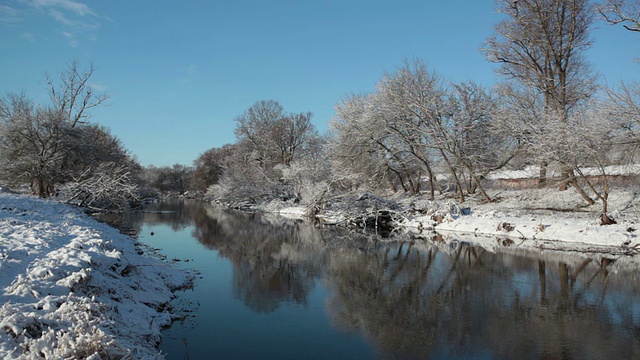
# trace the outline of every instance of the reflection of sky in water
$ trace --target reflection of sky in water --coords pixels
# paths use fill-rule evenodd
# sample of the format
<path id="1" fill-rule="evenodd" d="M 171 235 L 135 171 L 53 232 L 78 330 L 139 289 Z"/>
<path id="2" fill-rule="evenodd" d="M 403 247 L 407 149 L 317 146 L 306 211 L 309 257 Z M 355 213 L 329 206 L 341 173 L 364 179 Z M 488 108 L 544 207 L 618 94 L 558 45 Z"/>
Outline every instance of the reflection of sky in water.
<path id="1" fill-rule="evenodd" d="M 516 273 L 513 277 L 511 285 L 519 294 L 523 298 L 530 298 L 535 296 L 538 292 L 536 289 L 539 283 L 538 274 L 524 273 Z"/>
<path id="2" fill-rule="evenodd" d="M 574 273 L 584 259 L 567 255 L 557 258 L 533 254 L 516 256 L 463 246 L 458 258 L 449 246 L 427 242 L 403 243 L 372 242 L 368 237 L 332 229 L 321 231 L 306 223 L 282 223 L 247 214 L 234 215 L 206 208 L 182 205 L 177 213 L 144 214 L 144 225 L 135 225 L 141 241 L 157 248 L 170 259 L 192 260 L 177 264 L 202 272 L 195 288 L 178 294 L 177 306 L 196 307 L 193 316 L 167 330 L 162 347 L 170 359 L 185 358 L 185 338 L 190 358 L 278 359 L 297 358 L 309 359 L 413 358 L 534 358 L 545 357 L 584 358 L 629 358 L 640 354 L 638 334 L 640 307 L 638 286 L 633 285 L 636 273 L 609 274 L 607 279 L 598 274 L 599 262 L 595 260 L 583 269 L 574 282 L 562 286 L 562 279 Z"/>

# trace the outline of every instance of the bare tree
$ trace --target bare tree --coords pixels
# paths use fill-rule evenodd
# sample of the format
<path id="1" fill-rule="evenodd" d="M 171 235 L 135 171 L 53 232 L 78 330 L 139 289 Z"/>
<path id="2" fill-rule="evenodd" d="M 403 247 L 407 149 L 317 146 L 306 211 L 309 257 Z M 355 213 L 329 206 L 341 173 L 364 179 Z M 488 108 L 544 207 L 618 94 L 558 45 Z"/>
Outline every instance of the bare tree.
<path id="1" fill-rule="evenodd" d="M 173 164 L 175 165 L 148 169 L 149 171 L 153 172 L 150 185 L 158 190 L 162 195 L 176 195 L 180 196 L 185 194 L 192 188 L 193 168 L 191 167 L 179 164 Z"/>
<path id="2" fill-rule="evenodd" d="M 473 193 L 477 187 L 487 201 L 491 201 L 490 197 L 483 188 L 481 181 L 488 173 L 504 167 L 518 152 L 520 145 L 514 137 L 507 133 L 496 131 L 494 116 L 497 103 L 492 93 L 487 89 L 473 82 L 452 84 L 453 90 L 449 98 L 450 114 L 452 121 L 452 128 L 445 133 L 451 138 L 449 151 L 453 154 L 468 176 L 468 192 Z"/>
<path id="3" fill-rule="evenodd" d="M 312 113 L 308 112 L 306 113 L 288 114 L 279 118 L 272 126 L 270 130 L 271 134 L 270 139 L 274 144 L 278 154 L 278 161 L 284 165 L 289 166 L 293 160 L 299 158 L 302 154 L 303 146 L 309 142 L 312 138 L 317 138 L 317 133 L 311 121 Z"/>
<path id="4" fill-rule="evenodd" d="M 447 84 L 439 75 L 432 71 L 419 59 L 412 62 L 406 60 L 404 65 L 391 74 L 386 74 L 380 82 L 377 87 L 385 103 L 384 109 L 393 113 L 386 116 L 388 128 L 407 144 L 411 153 L 415 155 L 423 164 L 430 179 L 435 179 L 434 162 L 443 163 L 453 182 L 460 202 L 465 200 L 464 190 L 460 180 L 457 165 L 449 152 L 451 139 L 447 135 L 447 130 L 452 125 L 447 106 L 448 89 Z M 434 181 L 430 180 L 433 195 L 433 190 L 436 186 Z"/>
<path id="5" fill-rule="evenodd" d="M 87 111 L 104 104 L 109 97 L 104 93 L 97 95 L 90 81 L 95 71 L 94 63 L 90 63 L 88 69 L 82 70 L 76 60 L 72 60 L 66 69 L 60 72 L 59 77 L 59 84 L 55 81 L 47 74 L 45 78 L 48 85 L 48 90 L 50 98 L 54 105 L 63 115 L 68 123 L 74 128 L 78 123 L 85 121 L 90 115 Z"/>
<path id="6" fill-rule="evenodd" d="M 618 119 L 620 127 L 627 130 L 627 138 L 624 142 L 634 146 L 636 148 L 640 147 L 640 83 L 635 82 L 629 85 L 622 83 L 617 92 L 609 88 L 608 93 L 607 109 L 610 116 Z"/>
<path id="7" fill-rule="evenodd" d="M 445 165 L 444 171 L 450 175 L 460 202 L 465 202 L 464 185 L 464 177 L 468 175 L 469 183 L 466 192 L 473 192 L 478 188 L 488 202 L 491 198 L 482 187 L 481 180 L 487 173 L 503 166 L 511 159 L 515 150 L 508 136 L 492 131 L 492 115 L 495 102 L 489 91 L 474 83 L 449 84 L 432 72 L 420 61 L 408 62 L 392 74 L 387 74 L 377 87 L 384 100 L 386 127 L 407 145 L 409 150 L 424 166 L 427 174 L 433 179 L 435 173 L 433 167 L 438 162 Z M 435 182 L 431 181 L 432 192 L 435 187 Z"/>
<path id="8" fill-rule="evenodd" d="M 213 148 L 206 151 L 199 156 L 193 163 L 194 167 L 193 180 L 195 189 L 203 193 L 205 193 L 210 186 L 218 183 L 219 180 L 224 172 L 224 158 L 229 155 L 232 150 L 232 145 L 228 144 L 220 148 Z"/>
<path id="9" fill-rule="evenodd" d="M 247 151 L 254 152 L 255 160 L 265 167 L 272 166 L 275 159 L 271 159 L 274 155 L 273 150 L 270 145 L 271 140 L 269 137 L 272 126 L 284 116 L 284 109 L 276 100 L 263 100 L 257 102 L 250 107 L 240 116 L 235 119 L 237 125 L 234 131 L 238 141 L 239 146 L 247 148 Z"/>
<path id="10" fill-rule="evenodd" d="M 629 31 L 640 32 L 640 2 L 632 0 L 606 0 L 604 4 L 599 5 L 597 8 L 598 11 L 607 22 L 614 25 L 617 24 L 622 24 L 623 27 Z"/>
<path id="11" fill-rule="evenodd" d="M 237 125 L 235 131 L 239 145 L 243 146 L 257 155 L 256 159 L 266 170 L 278 164 L 288 165 L 294 160 L 304 155 L 304 146 L 312 139 L 317 137 L 317 133 L 311 121 L 312 116 L 310 112 L 297 114 L 291 113 L 285 113 L 283 108 L 276 100 L 263 100 L 255 103 L 240 116 L 236 118 Z"/>
<path id="12" fill-rule="evenodd" d="M 596 89 L 595 77 L 583 57 L 584 51 L 590 47 L 589 31 L 594 19 L 592 6 L 588 0 L 497 0 L 497 10 L 508 17 L 496 26 L 496 34 L 488 39 L 483 50 L 488 60 L 499 64 L 498 73 L 509 80 L 515 80 L 523 86 L 534 89 L 543 99 L 544 112 L 550 118 L 559 118 L 566 121 L 577 104 L 593 95 Z M 564 169 L 564 180 L 561 184 L 561 189 L 565 189 L 572 176 L 570 169 Z M 565 134 L 553 134 L 562 138 Z M 540 167 L 546 167 L 544 160 Z"/>

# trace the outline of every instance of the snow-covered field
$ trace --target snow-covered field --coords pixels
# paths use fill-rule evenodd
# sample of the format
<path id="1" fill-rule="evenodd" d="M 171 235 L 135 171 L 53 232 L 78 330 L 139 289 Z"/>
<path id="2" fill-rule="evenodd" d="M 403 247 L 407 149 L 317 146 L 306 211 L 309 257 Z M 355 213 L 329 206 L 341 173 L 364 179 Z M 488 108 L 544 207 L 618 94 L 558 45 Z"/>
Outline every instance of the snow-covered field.
<path id="1" fill-rule="evenodd" d="M 0 193 L 0 300 L 3 304 L 0 310 L 0 357 L 5 359 L 118 358 L 161 358 L 156 347 L 160 340 L 161 327 L 169 325 L 173 319 L 167 305 L 174 295 L 172 291 L 189 285 L 193 276 L 174 268 L 154 257 L 144 255 L 132 239 L 104 224 L 98 222 L 76 209 L 54 202 L 23 196 Z"/>

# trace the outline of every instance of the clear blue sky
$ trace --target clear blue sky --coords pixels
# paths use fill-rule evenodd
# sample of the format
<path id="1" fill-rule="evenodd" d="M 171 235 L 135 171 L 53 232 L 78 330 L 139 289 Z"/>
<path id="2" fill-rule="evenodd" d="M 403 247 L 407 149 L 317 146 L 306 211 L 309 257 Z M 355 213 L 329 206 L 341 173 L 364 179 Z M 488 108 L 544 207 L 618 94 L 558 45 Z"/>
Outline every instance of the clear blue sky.
<path id="1" fill-rule="evenodd" d="M 323 132 L 334 113 L 334 104 L 347 94 L 371 92 L 383 74 L 400 66 L 404 58 L 421 58 L 437 72 L 453 81 L 473 80 L 490 87 L 495 81 L 492 64 L 487 63 L 479 49 L 500 19 L 491 0 L 410 1 L 342 0 L 278 0 L 174 1 L 118 0 L 98 1 L 76 0 L 0 0 L 0 93 L 25 91 L 30 98 L 46 102 L 44 73 L 56 74 L 74 58 L 84 65 L 92 60 L 98 69 L 92 80 L 94 86 L 110 94 L 110 106 L 94 111 L 92 121 L 108 126 L 143 165 L 190 164 L 202 152 L 234 141 L 234 118 L 260 99 L 276 99 L 290 112 L 312 111 L 316 128 Z M 623 80 L 639 80 L 640 35 L 600 23 L 591 35 L 595 43 L 588 55 L 595 68 L 611 85 Z"/>

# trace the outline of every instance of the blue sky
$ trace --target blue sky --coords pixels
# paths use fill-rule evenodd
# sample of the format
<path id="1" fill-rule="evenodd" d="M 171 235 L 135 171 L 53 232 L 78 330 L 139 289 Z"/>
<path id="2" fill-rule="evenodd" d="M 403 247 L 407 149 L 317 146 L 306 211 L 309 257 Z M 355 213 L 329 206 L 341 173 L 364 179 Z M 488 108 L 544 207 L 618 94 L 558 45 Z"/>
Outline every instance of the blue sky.
<path id="1" fill-rule="evenodd" d="M 479 49 L 500 19 L 491 0 L 412 1 L 408 0 L 380 1 L 368 0 L 179 1 L 114 0 L 106 1 L 63 0 L 0 0 L 0 93 L 25 91 L 35 101 L 46 102 L 44 73 L 56 74 L 74 59 L 85 65 L 91 60 L 98 69 L 92 79 L 93 86 L 110 94 L 109 106 L 93 111 L 92 121 L 108 126 L 143 165 L 190 164 L 202 152 L 234 141 L 234 119 L 255 102 L 264 99 L 276 99 L 289 112 L 314 112 L 314 124 L 323 133 L 334 113 L 334 106 L 345 94 L 371 92 L 383 74 L 400 66 L 405 58 L 420 58 L 446 78 L 453 81 L 471 80 L 490 86 L 496 81 L 492 65 L 485 60 Z M 639 80 L 640 35 L 599 23 L 592 34 L 594 45 L 587 55 L 593 66 L 609 84 Z"/>

